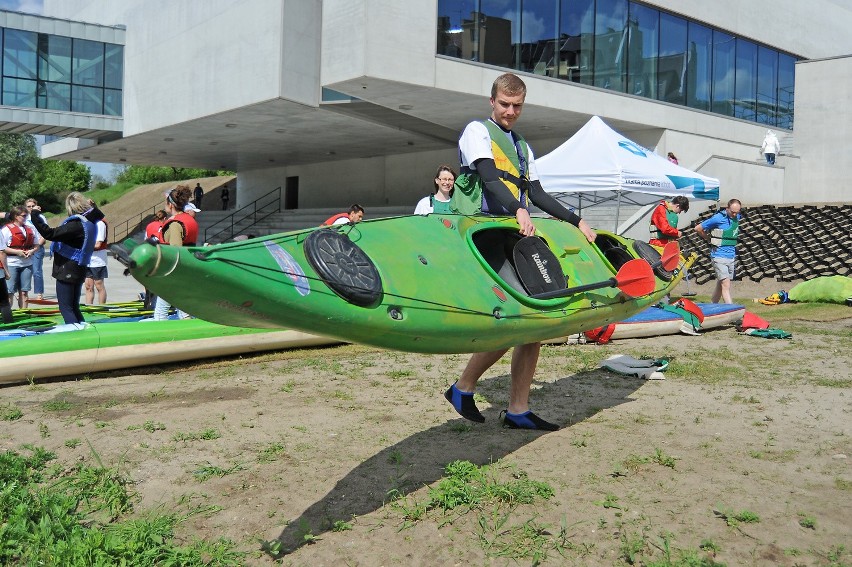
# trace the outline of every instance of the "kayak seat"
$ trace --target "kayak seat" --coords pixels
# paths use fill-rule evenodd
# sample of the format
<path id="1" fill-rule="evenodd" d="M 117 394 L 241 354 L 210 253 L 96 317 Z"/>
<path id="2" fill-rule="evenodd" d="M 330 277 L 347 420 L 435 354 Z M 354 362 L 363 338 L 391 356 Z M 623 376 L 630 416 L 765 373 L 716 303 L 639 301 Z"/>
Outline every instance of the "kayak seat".
<path id="1" fill-rule="evenodd" d="M 515 243 L 513 250 L 513 258 L 515 269 L 526 292 L 531 296 L 566 288 L 566 279 L 557 258 L 540 237 L 530 236 L 522 238 Z"/>
<path id="2" fill-rule="evenodd" d="M 566 288 L 566 280 L 558 260 L 540 237 L 523 237 L 514 230 L 491 229 L 477 232 L 473 236 L 473 243 L 486 262 L 508 286 L 523 294 L 530 295 Z"/>
<path id="3" fill-rule="evenodd" d="M 474 245 L 486 262 L 508 286 L 522 293 L 527 293 L 518 276 L 512 262 L 512 252 L 514 245 L 522 237 L 516 232 L 506 230 L 494 229 L 476 232 L 472 238 Z"/>
<path id="4" fill-rule="evenodd" d="M 603 255 L 610 263 L 617 272 L 623 265 L 634 258 L 630 253 L 619 241 L 604 234 L 599 234 L 593 243 L 597 246 Z"/>
<path id="5" fill-rule="evenodd" d="M 668 282 L 673 278 L 673 272 L 666 270 L 662 265 L 662 260 L 661 255 L 656 248 L 646 242 L 637 240 L 633 244 L 633 248 L 640 258 L 644 259 L 651 265 L 656 276 L 662 280 Z"/>

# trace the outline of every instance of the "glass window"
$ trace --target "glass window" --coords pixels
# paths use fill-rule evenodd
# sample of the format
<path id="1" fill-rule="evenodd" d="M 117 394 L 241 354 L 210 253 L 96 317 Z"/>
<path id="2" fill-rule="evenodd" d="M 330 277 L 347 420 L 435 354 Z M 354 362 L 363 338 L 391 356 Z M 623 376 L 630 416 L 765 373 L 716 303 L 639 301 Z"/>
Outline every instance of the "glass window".
<path id="1" fill-rule="evenodd" d="M 729 116 L 734 115 L 733 106 L 734 99 L 735 43 L 733 36 L 717 31 L 713 31 L 713 75 L 712 108 L 713 112 Z"/>
<path id="2" fill-rule="evenodd" d="M 628 77 L 627 92 L 636 95 L 656 99 L 657 94 L 657 61 L 659 41 L 659 11 L 642 5 L 631 2 L 628 23 Z"/>
<path id="3" fill-rule="evenodd" d="M 778 52 L 759 45 L 757 56 L 757 75 L 756 120 L 760 123 L 775 125 L 777 116 L 777 83 L 778 61 Z"/>
<path id="4" fill-rule="evenodd" d="M 123 111 L 122 102 L 122 91 L 113 89 L 104 89 L 104 107 L 103 114 L 111 116 L 121 116 Z"/>
<path id="5" fill-rule="evenodd" d="M 462 41 L 461 24 L 463 15 L 469 15 L 470 9 L 470 3 L 463 0 L 438 0 L 437 54 L 455 57 L 462 57 Z"/>
<path id="6" fill-rule="evenodd" d="M 556 51 L 558 28 L 558 2 L 551 0 L 524 0 L 521 18 L 521 65 L 520 69 L 540 75 L 556 76 Z"/>
<path id="7" fill-rule="evenodd" d="M 105 65 L 104 86 L 111 88 L 122 88 L 123 84 L 123 46 L 112 44 L 105 44 Z"/>
<path id="8" fill-rule="evenodd" d="M 37 82 L 33 80 L 4 77 L 3 84 L 2 105 L 33 108 L 37 108 L 36 101 Z"/>
<path id="9" fill-rule="evenodd" d="M 70 38 L 45 34 L 38 34 L 38 79 L 54 82 L 71 83 L 71 48 L 72 42 Z"/>
<path id="10" fill-rule="evenodd" d="M 595 28 L 594 47 L 595 51 L 594 68 L 594 85 L 624 93 L 626 80 L 627 42 L 627 0 L 597 0 L 595 19 Z"/>
<path id="11" fill-rule="evenodd" d="M 777 116 L 777 126 L 789 129 L 793 129 L 794 99 L 795 59 L 791 56 L 783 53 L 779 55 L 779 63 L 777 101 L 778 105 Z"/>
<path id="12" fill-rule="evenodd" d="M 687 24 L 686 20 L 663 12 L 660 16 L 660 52 L 658 72 L 658 100 L 681 104 L 685 104 L 686 100 L 685 86 L 684 81 L 687 68 Z"/>
<path id="13" fill-rule="evenodd" d="M 756 80 L 757 46 L 752 42 L 741 39 L 736 39 L 736 46 L 735 103 L 733 116 L 752 121 L 756 120 Z"/>
<path id="14" fill-rule="evenodd" d="M 73 55 L 73 83 L 88 86 L 103 86 L 104 64 L 104 43 L 78 39 L 74 39 L 73 46 L 74 50 Z"/>
<path id="15" fill-rule="evenodd" d="M 37 66 L 37 33 L 11 29 L 5 29 L 3 56 L 3 68 L 4 76 L 32 79 L 36 79 L 38 75 Z"/>
<path id="16" fill-rule="evenodd" d="M 71 110 L 70 97 L 71 88 L 70 84 L 40 81 L 39 80 L 37 94 L 37 107 L 46 109 L 67 111 Z"/>
<path id="17" fill-rule="evenodd" d="M 560 9 L 559 60 L 557 71 L 557 76 L 562 79 L 585 84 L 592 84 L 594 63 L 594 37 L 595 23 L 594 0 L 561 0 Z"/>
<path id="18" fill-rule="evenodd" d="M 103 89 L 96 87 L 88 87 L 74 85 L 71 111 L 94 114 L 103 114 Z"/>
<path id="19" fill-rule="evenodd" d="M 507 2 L 503 0 L 480 0 L 480 13 L 474 19 L 477 26 L 478 42 L 478 61 L 503 67 L 516 68 L 520 53 L 516 48 L 519 44 L 520 20 L 518 2 Z"/>
<path id="20" fill-rule="evenodd" d="M 712 30 L 708 27 L 689 21 L 688 30 L 688 42 L 686 96 L 686 103 L 689 107 L 705 110 L 710 110 L 712 75 Z"/>

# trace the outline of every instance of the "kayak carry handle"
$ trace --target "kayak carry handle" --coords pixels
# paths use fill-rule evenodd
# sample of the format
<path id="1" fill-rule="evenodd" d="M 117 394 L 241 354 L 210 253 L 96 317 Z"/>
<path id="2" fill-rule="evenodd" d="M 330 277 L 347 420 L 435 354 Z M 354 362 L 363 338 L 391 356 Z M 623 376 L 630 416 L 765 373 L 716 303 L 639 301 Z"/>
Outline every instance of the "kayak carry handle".
<path id="1" fill-rule="evenodd" d="M 565 297 L 592 290 L 610 287 L 618 287 L 620 291 L 631 297 L 637 297 L 651 293 L 655 287 L 655 280 L 652 268 L 647 261 L 640 259 L 634 259 L 625 263 L 618 271 L 615 277 L 599 282 L 595 282 L 578 286 L 538 294 L 530 297 L 537 299 L 549 299 Z"/>
<path id="2" fill-rule="evenodd" d="M 136 262 L 132 260 L 128 251 L 124 246 L 118 244 L 114 244 L 110 246 L 110 250 L 115 258 L 126 267 L 131 269 L 136 268 Z"/>

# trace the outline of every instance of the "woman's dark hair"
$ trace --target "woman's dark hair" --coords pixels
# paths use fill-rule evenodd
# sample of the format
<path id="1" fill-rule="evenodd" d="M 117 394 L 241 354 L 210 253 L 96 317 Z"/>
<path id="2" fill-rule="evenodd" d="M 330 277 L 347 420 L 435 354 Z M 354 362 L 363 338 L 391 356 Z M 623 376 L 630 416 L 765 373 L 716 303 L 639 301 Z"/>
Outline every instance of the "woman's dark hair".
<path id="1" fill-rule="evenodd" d="M 192 189 L 185 185 L 178 185 L 168 193 L 167 200 L 180 212 L 182 212 L 184 207 L 189 201 L 192 195 Z"/>

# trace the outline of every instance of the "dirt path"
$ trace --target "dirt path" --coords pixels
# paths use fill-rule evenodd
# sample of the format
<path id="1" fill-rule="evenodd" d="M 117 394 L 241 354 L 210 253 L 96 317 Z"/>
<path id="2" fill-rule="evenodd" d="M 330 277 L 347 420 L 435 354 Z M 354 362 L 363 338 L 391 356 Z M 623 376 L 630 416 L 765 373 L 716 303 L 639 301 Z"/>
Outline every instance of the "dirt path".
<path id="1" fill-rule="evenodd" d="M 0 449 L 17 449 L 27 442 L 57 452 L 61 462 L 93 461 L 89 443 L 106 465 L 120 465 L 142 497 L 139 509 L 197 512 L 182 528 L 182 536 L 229 537 L 248 553 L 248 565 L 269 565 L 275 562 L 260 550 L 262 541 L 281 541 L 283 565 L 515 565 L 505 554 L 537 549 L 543 565 L 606 565 L 643 564 L 693 555 L 732 565 L 850 565 L 852 502 L 852 426 L 852 310 L 841 305 L 821 312 L 782 306 L 760 313 L 794 334 L 792 341 L 743 337 L 729 327 L 702 335 L 626 340 L 608 345 L 546 346 L 543 351 L 531 402 L 538 413 L 563 425 L 560 431 L 547 434 L 502 429 L 497 416 L 507 403 L 508 361 L 501 361 L 481 383 L 478 392 L 487 422 L 475 425 L 458 418 L 441 395 L 462 369 L 468 356 L 427 356 L 348 346 L 114 372 L 87 379 L 1 388 L 0 401 L 22 409 L 22 419 L 3 422 Z M 446 515 L 434 510 L 404 529 L 407 509 L 427 499 L 429 488 L 445 476 L 445 466 L 458 459 L 495 467 L 509 478 L 530 478 L 553 487 L 554 497 L 514 509 L 503 524 L 491 507 Z M 672 358 L 664 381 L 629 380 L 596 368 L 598 362 L 615 353 Z M 737 297 L 776 292 L 777 282 L 766 282 L 764 289 L 740 287 Z M 529 554 L 516 564 L 533 564 Z M 408 495 L 392 505 L 393 495 Z"/>

